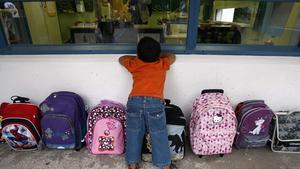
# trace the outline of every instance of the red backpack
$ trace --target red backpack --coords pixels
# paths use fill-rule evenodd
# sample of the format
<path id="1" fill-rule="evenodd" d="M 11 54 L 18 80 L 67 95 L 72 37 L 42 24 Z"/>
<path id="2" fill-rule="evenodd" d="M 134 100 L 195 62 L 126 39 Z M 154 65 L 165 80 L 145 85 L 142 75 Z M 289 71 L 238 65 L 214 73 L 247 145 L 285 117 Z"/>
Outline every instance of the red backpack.
<path id="1" fill-rule="evenodd" d="M 7 104 L 8 106 L 8 103 L 4 103 L 0 105 L 0 143 L 5 143 L 5 140 L 2 136 L 2 127 L 1 123 L 3 119 L 3 112 L 4 106 L 5 108 Z"/>
<path id="2" fill-rule="evenodd" d="M 13 96 L 11 99 L 13 100 L 14 104 L 6 103 L 2 103 L 0 109 L 1 115 L 4 117 L 1 123 L 2 129 L 2 136 L 10 147 L 15 150 L 33 150 L 38 149 L 41 139 L 40 114 L 40 110 L 36 105 L 28 103 L 29 99 L 27 98 L 17 96 Z"/>

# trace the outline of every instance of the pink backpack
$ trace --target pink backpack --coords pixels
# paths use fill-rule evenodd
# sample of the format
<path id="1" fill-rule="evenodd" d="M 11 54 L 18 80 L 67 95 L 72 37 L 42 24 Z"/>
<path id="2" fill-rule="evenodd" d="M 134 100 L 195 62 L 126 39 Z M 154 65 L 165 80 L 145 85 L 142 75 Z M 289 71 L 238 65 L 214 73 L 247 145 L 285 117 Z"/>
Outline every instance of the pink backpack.
<path id="1" fill-rule="evenodd" d="M 87 149 L 93 154 L 122 154 L 124 151 L 125 126 L 125 122 L 126 116 L 125 117 L 126 108 L 120 103 L 108 100 L 102 100 L 99 105 L 92 109 L 88 116 L 87 127 L 87 132 L 86 139 Z"/>
<path id="2" fill-rule="evenodd" d="M 207 155 L 220 154 L 221 157 L 225 154 L 231 153 L 234 139 L 236 133 L 236 129 L 237 123 L 235 114 L 230 104 L 229 98 L 223 94 L 223 90 L 204 90 L 201 95 L 196 98 L 193 104 L 193 109 L 191 115 L 189 129 L 190 127 L 190 139 L 192 150 L 195 154 L 200 156 Z"/>

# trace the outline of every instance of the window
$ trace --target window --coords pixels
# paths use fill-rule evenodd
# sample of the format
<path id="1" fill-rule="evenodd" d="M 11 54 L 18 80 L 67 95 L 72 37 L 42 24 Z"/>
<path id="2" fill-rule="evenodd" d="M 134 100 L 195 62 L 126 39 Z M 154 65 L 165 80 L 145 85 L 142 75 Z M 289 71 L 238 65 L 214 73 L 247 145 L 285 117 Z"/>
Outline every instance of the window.
<path id="1" fill-rule="evenodd" d="M 0 2 L 0 54 L 39 54 L 106 53 L 134 53 L 136 49 L 136 44 L 143 36 L 151 36 L 162 44 L 162 49 L 177 53 L 202 54 L 270 55 L 289 56 L 300 56 L 300 0 L 44 0 L 9 0 Z"/>
<path id="2" fill-rule="evenodd" d="M 1 2 L 1 24 L 5 34 L 6 41 L 9 45 L 24 44 L 42 45 L 79 44 L 123 43 L 136 43 L 142 36 L 150 36 L 162 43 L 171 44 L 179 44 L 184 45 L 186 40 L 188 17 L 188 0 L 92 0 L 57 0 L 57 1 L 5 2 Z"/>
<path id="3" fill-rule="evenodd" d="M 256 0 L 256 1 L 251 0 L 246 1 L 238 0 L 202 0 L 200 6 L 199 24 L 198 26 L 197 43 L 231 44 L 256 45 L 287 46 L 300 46 L 300 2 L 272 1 L 269 2 Z"/>

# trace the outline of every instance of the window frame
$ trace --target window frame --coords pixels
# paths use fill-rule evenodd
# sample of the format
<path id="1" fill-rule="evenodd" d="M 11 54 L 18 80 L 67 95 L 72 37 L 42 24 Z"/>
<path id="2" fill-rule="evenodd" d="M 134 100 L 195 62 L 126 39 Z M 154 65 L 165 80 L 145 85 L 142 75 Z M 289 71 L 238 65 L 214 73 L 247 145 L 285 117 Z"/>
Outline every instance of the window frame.
<path id="1" fill-rule="evenodd" d="M 186 44 L 181 45 L 173 44 L 161 44 L 162 50 L 179 54 L 202 54 L 206 55 L 210 54 L 217 55 L 241 55 L 276 56 L 295 56 L 300 57 L 300 48 L 296 46 L 278 46 L 256 45 L 247 45 L 225 44 L 197 44 L 198 20 L 200 12 L 200 0 L 189 0 L 189 10 L 187 30 Z M 113 43 L 117 45 L 111 45 L 111 43 L 91 44 L 73 44 L 51 45 L 8 45 L 5 36 L 1 26 L 0 33 L 0 55 L 32 55 L 55 54 L 131 54 L 136 53 L 136 44 L 124 43 L 125 44 Z M 42 2 L 46 0 L 12 0 L 12 2 L 19 2 L 40 1 Z M 273 2 L 283 2 L 282 0 L 262 0 L 260 1 Z M 285 0 L 284 2 L 296 2 L 300 2 L 300 0 Z M 254 1 L 259 1 L 257 0 L 251 0 Z"/>

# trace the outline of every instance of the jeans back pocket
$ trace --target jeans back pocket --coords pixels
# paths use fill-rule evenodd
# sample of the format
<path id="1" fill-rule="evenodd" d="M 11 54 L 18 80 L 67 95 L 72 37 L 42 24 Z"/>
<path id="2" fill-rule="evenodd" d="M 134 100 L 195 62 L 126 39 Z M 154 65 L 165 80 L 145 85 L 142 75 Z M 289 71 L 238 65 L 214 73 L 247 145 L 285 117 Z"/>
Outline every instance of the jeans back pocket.
<path id="1" fill-rule="evenodd" d="M 148 112 L 148 116 L 149 128 L 150 132 L 158 132 L 166 130 L 166 119 L 164 110 L 163 106 L 159 106 L 161 107 L 154 108 L 150 108 Z"/>

